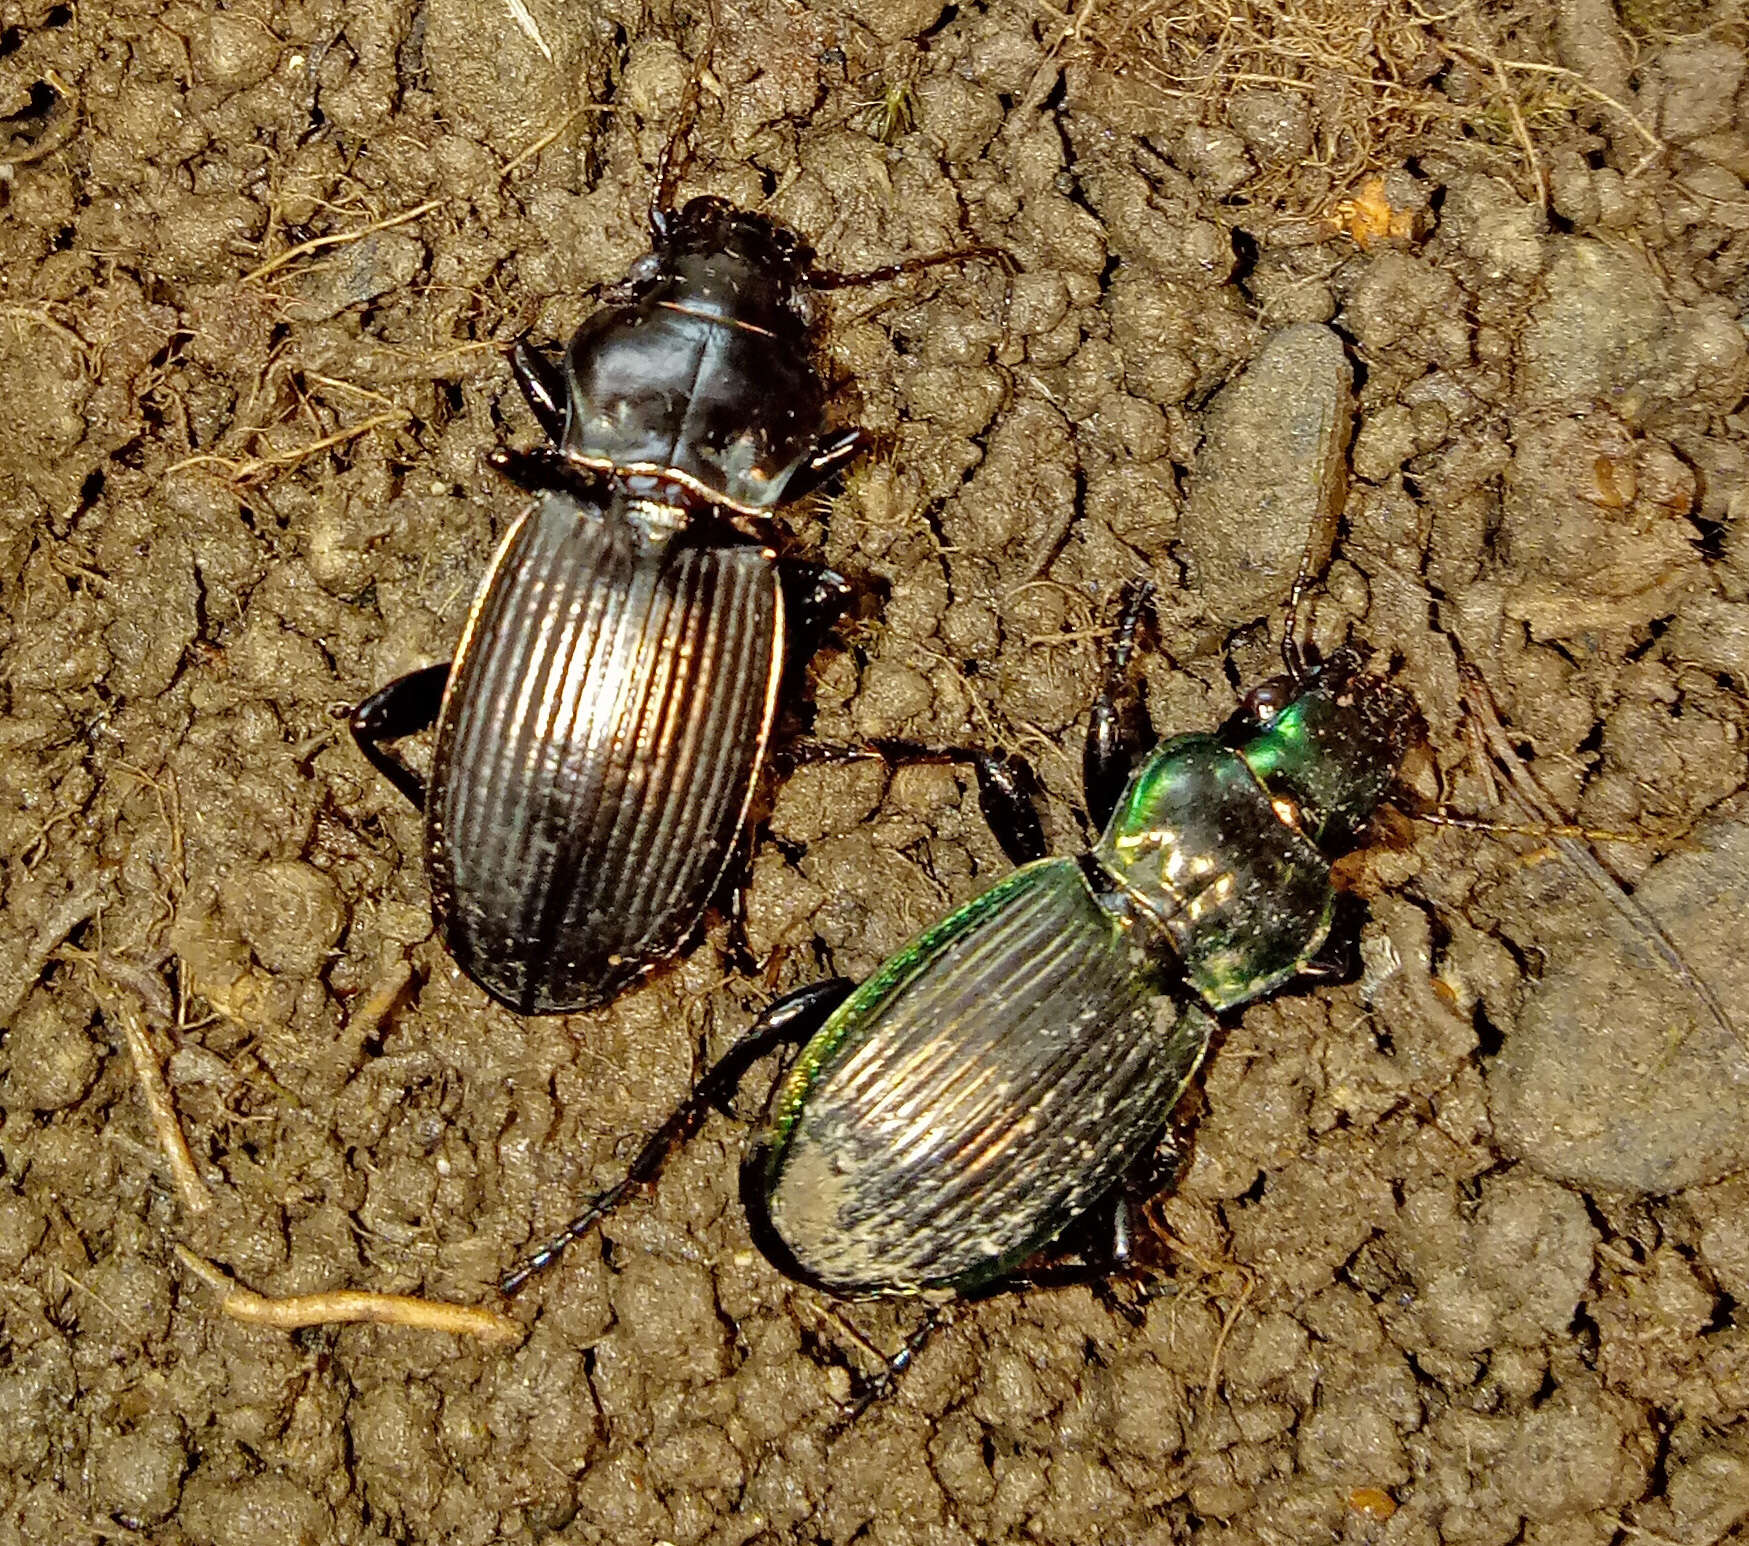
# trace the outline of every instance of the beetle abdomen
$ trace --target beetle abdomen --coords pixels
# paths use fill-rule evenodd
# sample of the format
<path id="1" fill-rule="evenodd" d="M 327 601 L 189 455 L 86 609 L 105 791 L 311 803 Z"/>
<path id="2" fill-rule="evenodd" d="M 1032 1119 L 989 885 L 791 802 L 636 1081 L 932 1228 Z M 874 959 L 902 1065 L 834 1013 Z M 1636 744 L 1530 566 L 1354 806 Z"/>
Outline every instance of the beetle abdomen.
<path id="1" fill-rule="evenodd" d="M 560 1012 L 602 1001 L 682 944 L 710 900 L 734 849 L 765 754 L 781 667 L 783 606 L 775 565 L 761 548 L 684 545 L 654 537 L 620 502 L 593 509 L 566 494 L 539 497 L 504 539 L 477 601 L 455 661 L 442 713 L 427 810 L 434 905 L 447 945 L 465 971 L 520 1013 Z"/>
<path id="2" fill-rule="evenodd" d="M 1200 1059 L 1210 1021 L 1164 996 L 1153 964 L 1117 917 L 1099 905 L 1075 861 L 1055 858 L 1024 867 L 917 939 L 839 1008 L 792 1069 L 774 1099 L 768 1124 L 749 1157 L 749 1184 L 797 1274 L 839 1293 L 892 1292 L 939 1286 L 967 1288 L 994 1278 L 1043 1246 L 1116 1184 L 1161 1130 L 1178 1093 Z"/>

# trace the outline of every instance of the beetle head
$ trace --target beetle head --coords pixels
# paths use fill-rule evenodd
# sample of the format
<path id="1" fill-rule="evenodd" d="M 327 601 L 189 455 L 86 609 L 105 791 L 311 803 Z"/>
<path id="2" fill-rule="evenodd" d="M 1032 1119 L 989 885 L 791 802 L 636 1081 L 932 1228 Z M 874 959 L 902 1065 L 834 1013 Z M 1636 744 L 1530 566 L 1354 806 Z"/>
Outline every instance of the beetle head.
<path id="1" fill-rule="evenodd" d="M 1306 832 L 1328 851 L 1346 846 L 1371 815 L 1395 777 L 1404 752 L 1421 731 L 1421 717 L 1408 693 L 1388 681 L 1361 673 L 1361 656 L 1345 648 L 1303 679 L 1291 692 L 1272 683 L 1247 698 L 1250 723 L 1243 714 L 1225 735 L 1271 794 L 1292 803 Z"/>
<path id="2" fill-rule="evenodd" d="M 814 257 L 813 250 L 790 230 L 765 215 L 737 208 L 715 195 L 692 198 L 673 216 L 660 236 L 660 246 L 669 261 L 688 255 L 725 257 L 768 276 L 789 287 L 802 286 Z"/>

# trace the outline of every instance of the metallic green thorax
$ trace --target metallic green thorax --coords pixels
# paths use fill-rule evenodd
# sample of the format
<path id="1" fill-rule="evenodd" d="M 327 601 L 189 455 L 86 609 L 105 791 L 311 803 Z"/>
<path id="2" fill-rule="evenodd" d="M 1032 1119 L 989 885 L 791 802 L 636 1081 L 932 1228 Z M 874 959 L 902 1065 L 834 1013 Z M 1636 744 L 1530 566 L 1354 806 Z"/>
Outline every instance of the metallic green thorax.
<path id="1" fill-rule="evenodd" d="M 1359 688 L 1341 679 L 1314 684 L 1236 749 L 1260 782 L 1273 794 L 1288 797 L 1299 806 L 1301 826 L 1329 855 L 1347 845 L 1370 817 L 1396 773 L 1415 714 L 1405 695 L 1387 684 L 1368 680 Z"/>
<path id="2" fill-rule="evenodd" d="M 1315 681 L 1275 717 L 1236 744 L 1206 734 L 1182 737 L 1162 745 L 1134 774 L 1094 854 L 1131 907 L 1165 933 L 1191 987 L 1219 1011 L 1267 994 L 1303 969 L 1328 934 L 1334 901 L 1326 848 L 1344 843 L 1369 815 L 1389 783 L 1402 749 L 1408 717 L 1403 696 L 1377 682 L 1356 690 L 1344 672 L 1331 682 Z"/>
<path id="3" fill-rule="evenodd" d="M 1133 910 L 1165 935 L 1190 987 L 1219 1011 L 1267 993 L 1295 974 L 1316 951 L 1328 932 L 1334 901 L 1327 862 L 1311 839 L 1282 820 L 1244 758 L 1211 735 L 1182 737 L 1162 746 L 1134 775 L 1094 855 Z"/>

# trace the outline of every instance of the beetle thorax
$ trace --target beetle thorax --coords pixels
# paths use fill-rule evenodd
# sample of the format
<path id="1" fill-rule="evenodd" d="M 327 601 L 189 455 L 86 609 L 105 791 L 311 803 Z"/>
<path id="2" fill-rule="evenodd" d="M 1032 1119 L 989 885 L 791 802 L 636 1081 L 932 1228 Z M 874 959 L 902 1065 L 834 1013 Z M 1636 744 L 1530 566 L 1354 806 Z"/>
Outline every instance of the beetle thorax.
<path id="1" fill-rule="evenodd" d="M 1159 747 L 1134 774 L 1093 856 L 1135 917 L 1145 921 L 1178 959 L 1186 982 L 1218 1011 L 1268 992 L 1298 970 L 1315 951 L 1327 931 L 1331 902 L 1328 862 L 1309 838 L 1286 818 L 1240 755 L 1213 736 L 1187 736 Z"/>
<path id="2" fill-rule="evenodd" d="M 764 266 L 733 250 L 677 254 L 668 268 L 665 285 L 653 296 L 659 303 L 696 315 L 774 333 L 793 331 L 804 321 L 799 290 L 790 274 Z"/>

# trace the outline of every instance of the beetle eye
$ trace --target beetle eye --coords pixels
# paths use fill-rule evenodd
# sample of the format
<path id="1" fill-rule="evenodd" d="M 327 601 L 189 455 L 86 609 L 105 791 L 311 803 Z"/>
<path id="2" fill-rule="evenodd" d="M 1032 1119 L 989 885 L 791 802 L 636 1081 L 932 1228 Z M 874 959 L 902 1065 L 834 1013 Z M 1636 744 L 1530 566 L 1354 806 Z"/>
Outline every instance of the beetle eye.
<path id="1" fill-rule="evenodd" d="M 1288 677 L 1277 677 L 1260 684 L 1251 690 L 1243 700 L 1240 711 L 1243 717 L 1259 725 L 1267 725 L 1293 700 L 1297 689 Z"/>
<path id="2" fill-rule="evenodd" d="M 638 258 L 627 271 L 626 282 L 635 285 L 644 284 L 658 277 L 662 271 L 663 259 L 658 253 L 650 252 Z"/>

